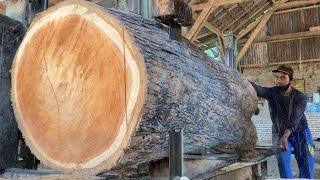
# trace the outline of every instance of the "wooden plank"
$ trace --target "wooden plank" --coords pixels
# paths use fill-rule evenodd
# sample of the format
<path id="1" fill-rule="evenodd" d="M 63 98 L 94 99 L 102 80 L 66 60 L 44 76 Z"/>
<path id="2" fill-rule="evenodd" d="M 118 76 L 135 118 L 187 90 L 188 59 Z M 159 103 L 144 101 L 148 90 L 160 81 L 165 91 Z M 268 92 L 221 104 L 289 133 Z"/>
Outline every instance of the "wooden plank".
<path id="1" fill-rule="evenodd" d="M 289 0 L 280 0 L 279 3 L 274 4 L 270 10 L 263 15 L 262 19 L 259 24 L 258 24 L 256 28 L 252 33 L 250 37 L 247 42 L 246 42 L 244 46 L 239 53 L 237 59 L 237 64 L 239 64 L 243 58 L 246 53 L 249 49 L 252 43 L 262 29 L 263 28 L 264 28 L 269 19 L 272 15 L 273 13 L 277 8 L 279 4 L 287 2 Z"/>

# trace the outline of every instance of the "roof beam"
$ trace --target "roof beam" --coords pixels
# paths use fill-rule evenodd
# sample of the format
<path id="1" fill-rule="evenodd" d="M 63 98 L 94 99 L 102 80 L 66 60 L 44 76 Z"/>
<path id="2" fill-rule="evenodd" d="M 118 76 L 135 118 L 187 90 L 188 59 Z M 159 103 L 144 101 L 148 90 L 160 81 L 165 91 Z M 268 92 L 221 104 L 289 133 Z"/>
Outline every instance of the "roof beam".
<path id="1" fill-rule="evenodd" d="M 221 26 L 222 31 L 228 30 L 231 26 L 242 18 L 250 12 L 255 10 L 254 9 L 259 2 L 261 2 L 261 0 L 259 1 L 255 1 L 250 3 L 252 4 L 248 7 L 246 6 L 242 7 L 242 11 L 238 12 L 232 16 L 236 17 L 230 22 L 227 22 L 222 25 L 224 26 Z"/>
<path id="2" fill-rule="evenodd" d="M 204 25 L 204 27 L 208 29 L 210 31 L 216 34 L 220 44 L 222 48 L 222 52 L 224 52 L 224 46 L 225 42 L 224 44 L 223 32 L 213 25 L 207 22 L 205 22 Z M 196 17 L 198 16 L 195 12 L 194 15 Z"/>
<path id="3" fill-rule="evenodd" d="M 200 15 L 196 20 L 196 21 L 188 33 L 186 37 L 191 41 L 193 41 L 197 36 L 197 35 L 205 23 L 206 23 L 207 19 L 212 12 L 217 8 L 220 6 L 224 5 L 237 3 L 245 1 L 248 1 L 246 0 L 209 0 L 206 4 L 205 8 L 203 10 Z"/>
<path id="4" fill-rule="evenodd" d="M 209 31 L 210 32 L 203 33 L 198 35 L 196 39 L 200 39 L 207 36 L 214 34 L 213 32 Z"/>
<path id="5" fill-rule="evenodd" d="M 256 19 L 262 15 L 260 14 L 262 14 L 267 10 L 271 8 L 272 7 L 267 7 L 270 6 L 270 3 L 266 3 L 256 11 L 247 17 L 243 17 L 243 19 L 246 19 L 242 22 L 235 25 L 237 26 L 231 26 L 230 30 L 231 28 L 235 33 L 239 29 L 245 25 L 249 23 L 250 25 L 253 22 L 255 22 L 250 20 L 255 19 Z M 250 24 L 250 21 L 252 22 Z"/>
<path id="6" fill-rule="evenodd" d="M 285 3 L 289 0 L 280 0 L 271 7 L 268 12 L 266 12 L 263 16 L 261 20 L 254 31 L 252 33 L 248 40 L 245 44 L 244 46 L 239 53 L 237 57 L 237 64 L 239 64 L 249 49 L 252 43 L 255 39 L 259 33 L 265 26 L 268 21 L 277 8 L 278 8 L 279 4 Z"/>
<path id="7" fill-rule="evenodd" d="M 217 0 L 216 2 L 216 6 L 222 6 L 232 4 L 240 3 L 246 1 L 250 1 L 248 0 Z M 202 10 L 208 6 L 208 3 L 203 3 L 199 4 L 193 4 L 192 7 L 193 11 L 198 11 Z"/>
<path id="8" fill-rule="evenodd" d="M 289 9 L 302 7 L 307 6 L 315 5 L 319 3 L 320 3 L 320 0 L 301 0 L 297 1 L 289 2 L 279 5 L 279 8 L 278 6 L 277 11 L 279 11 Z"/>
<path id="9" fill-rule="evenodd" d="M 192 10 L 195 11 L 203 10 L 205 7 L 206 5 L 207 7 L 207 3 L 200 3 L 202 4 L 198 4 L 192 5 Z"/>
<path id="10" fill-rule="evenodd" d="M 247 34 L 255 27 L 258 25 L 261 20 L 263 16 L 261 16 L 257 18 L 256 21 L 253 22 L 246 27 L 246 29 L 243 29 L 238 35 L 236 39 L 238 41 Z"/>
<path id="11" fill-rule="evenodd" d="M 297 1 L 284 3 L 279 5 L 276 11 L 280 10 L 284 10 L 288 8 L 298 8 L 302 6 L 311 6 L 320 3 L 320 0 L 304 0 L 302 1 Z M 254 23 L 250 24 L 246 29 L 241 31 L 237 37 L 237 40 L 239 40 L 252 30 L 259 22 L 261 20 L 257 19 Z"/>
<path id="12" fill-rule="evenodd" d="M 216 6 L 216 1 L 218 0 L 209 0 L 208 4 L 196 20 L 194 24 L 188 33 L 186 37 L 186 38 L 192 42 L 196 37 L 199 32 L 207 20 L 207 19 L 213 10 L 214 10 L 219 6 Z"/>
<path id="13" fill-rule="evenodd" d="M 253 43 L 262 43 L 269 42 L 267 43 L 278 42 L 287 41 L 299 39 L 304 39 L 312 37 L 320 36 L 320 30 L 318 29 L 315 30 L 302 32 L 294 33 L 283 34 L 268 36 L 266 36 L 262 38 L 260 38 L 254 41 Z M 240 43 L 241 45 L 241 42 Z"/>

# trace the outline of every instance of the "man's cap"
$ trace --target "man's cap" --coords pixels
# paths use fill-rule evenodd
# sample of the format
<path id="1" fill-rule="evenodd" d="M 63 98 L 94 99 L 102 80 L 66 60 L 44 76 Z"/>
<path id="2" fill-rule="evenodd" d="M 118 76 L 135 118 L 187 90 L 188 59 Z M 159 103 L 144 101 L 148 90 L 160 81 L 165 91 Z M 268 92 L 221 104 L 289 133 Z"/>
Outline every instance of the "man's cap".
<path id="1" fill-rule="evenodd" d="M 280 72 L 284 73 L 289 75 L 290 80 L 293 80 L 293 75 L 294 71 L 293 71 L 292 67 L 291 67 L 288 65 L 280 65 L 276 68 L 278 69 L 272 70 L 273 73 Z"/>
<path id="2" fill-rule="evenodd" d="M 273 73 L 280 72 L 287 74 L 293 74 L 294 72 L 292 68 L 290 66 L 286 65 L 280 65 L 276 68 L 278 69 L 272 70 Z"/>

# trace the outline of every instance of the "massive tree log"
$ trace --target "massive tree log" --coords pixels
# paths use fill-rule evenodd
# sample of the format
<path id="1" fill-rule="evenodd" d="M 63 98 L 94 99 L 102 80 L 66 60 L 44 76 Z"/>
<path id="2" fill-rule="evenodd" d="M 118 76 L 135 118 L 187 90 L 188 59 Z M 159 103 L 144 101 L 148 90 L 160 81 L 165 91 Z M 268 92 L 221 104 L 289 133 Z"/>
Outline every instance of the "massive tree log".
<path id="1" fill-rule="evenodd" d="M 17 160 L 18 146 L 18 128 L 16 123 L 14 119 L 14 116 L 11 104 L 10 94 L 11 88 L 11 80 L 10 71 L 13 59 L 16 51 L 19 45 L 22 40 L 24 33 L 24 29 L 21 23 L 20 23 L 0 14 L 0 169 L 14 166 Z"/>
<path id="2" fill-rule="evenodd" d="M 250 119 L 256 108 L 257 97 L 249 82 L 239 73 L 209 58 L 199 49 L 187 41 L 179 42 L 170 39 L 166 28 L 157 22 L 144 19 L 138 15 L 112 10 L 106 10 L 88 2 L 78 1 L 66 1 L 53 7 L 38 16 L 29 29 L 16 55 L 12 72 L 12 99 L 18 124 L 33 153 L 47 165 L 74 172 L 97 172 L 103 169 L 111 169 L 161 158 L 168 155 L 168 131 L 177 128 L 185 128 L 185 153 L 218 146 L 243 150 L 251 150 L 256 144 L 256 130 Z"/>

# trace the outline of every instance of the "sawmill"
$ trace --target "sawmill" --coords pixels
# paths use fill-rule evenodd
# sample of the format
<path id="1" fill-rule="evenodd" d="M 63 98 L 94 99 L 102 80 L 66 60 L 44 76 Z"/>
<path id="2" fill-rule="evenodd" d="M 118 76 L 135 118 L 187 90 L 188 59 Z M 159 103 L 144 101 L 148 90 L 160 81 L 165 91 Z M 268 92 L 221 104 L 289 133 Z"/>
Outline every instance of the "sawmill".
<path id="1" fill-rule="evenodd" d="M 174 180 L 203 179 L 228 180 L 295 179 L 320 179 L 320 0 L 0 0 L 0 179 L 167 179 Z"/>

